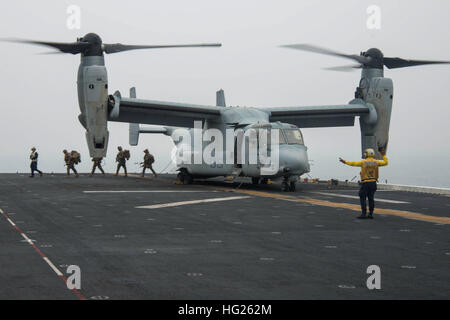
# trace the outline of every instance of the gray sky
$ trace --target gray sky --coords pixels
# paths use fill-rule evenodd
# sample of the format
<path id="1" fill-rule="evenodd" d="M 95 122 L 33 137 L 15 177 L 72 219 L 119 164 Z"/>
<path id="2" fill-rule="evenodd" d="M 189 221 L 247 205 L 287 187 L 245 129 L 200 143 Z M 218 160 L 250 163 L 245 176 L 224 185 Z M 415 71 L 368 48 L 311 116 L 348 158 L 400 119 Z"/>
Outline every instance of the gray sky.
<path id="1" fill-rule="evenodd" d="M 56 41 L 73 41 L 89 32 L 97 32 L 106 43 L 153 44 L 207 42 L 223 42 L 223 48 L 153 50 L 129 52 L 106 56 L 111 93 L 118 89 L 126 96 L 130 86 L 136 86 L 139 98 L 210 105 L 215 103 L 215 90 L 225 89 L 227 104 L 265 107 L 331 104 L 342 104 L 351 100 L 360 77 L 359 72 L 347 73 L 326 71 L 321 68 L 349 64 L 343 59 L 278 48 L 280 44 L 311 43 L 349 53 L 358 53 L 373 47 L 379 47 L 386 56 L 398 56 L 404 58 L 450 60 L 450 43 L 448 39 L 450 2 L 445 0 L 419 1 L 312 0 L 308 1 L 219 1 L 205 0 L 175 1 L 57 1 L 42 0 L 38 1 L 7 1 L 0 12 L 0 36 Z M 80 56 L 64 55 L 40 55 L 46 48 L 0 42 L 0 88 L 2 95 L 0 122 L 0 172 L 29 171 L 28 157 L 31 146 L 39 148 L 41 170 L 59 172 L 64 171 L 62 149 L 78 149 L 82 155 L 81 171 L 88 171 L 91 165 L 85 140 L 85 132 L 77 118 L 79 112 L 76 91 L 76 74 Z M 450 114 L 450 66 L 427 66 L 385 71 L 385 76 L 394 80 L 394 101 L 388 154 L 391 165 L 381 170 L 381 178 L 393 183 L 450 187 L 450 155 L 448 122 Z M 357 121 L 355 127 L 306 129 L 302 131 L 313 163 L 311 177 L 351 179 L 359 170 L 344 166 L 337 161 L 338 156 L 354 160 L 360 157 L 360 129 Z M 142 150 L 148 146 L 157 157 L 155 168 L 160 171 L 168 164 L 172 145 L 170 138 L 157 135 L 141 135 L 139 147 L 130 147 L 132 154 L 130 169 L 138 169 L 133 163 L 141 161 Z M 117 144 L 128 147 L 128 124 L 110 123 L 110 146 L 106 163 L 107 170 L 112 171 Z M 66 27 L 67 7 L 72 4 L 81 7 L 81 30 L 70 30 Z M 368 6 L 373 4 L 381 7 L 381 30 L 369 30 L 366 26 Z"/>

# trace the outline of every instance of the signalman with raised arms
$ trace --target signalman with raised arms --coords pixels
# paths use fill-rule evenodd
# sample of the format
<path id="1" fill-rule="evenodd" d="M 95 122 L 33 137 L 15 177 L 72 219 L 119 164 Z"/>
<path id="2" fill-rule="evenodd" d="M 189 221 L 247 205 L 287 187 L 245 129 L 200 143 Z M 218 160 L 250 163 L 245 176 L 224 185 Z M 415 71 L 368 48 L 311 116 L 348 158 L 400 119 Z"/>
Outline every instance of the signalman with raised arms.
<path id="1" fill-rule="evenodd" d="M 340 162 L 352 166 L 362 167 L 360 172 L 361 178 L 359 195 L 360 199 L 362 214 L 357 218 L 364 219 L 368 218 L 373 220 L 373 215 L 375 206 L 374 195 L 377 189 L 377 182 L 379 174 L 378 168 L 381 166 L 388 166 L 388 160 L 386 156 L 385 148 L 380 149 L 380 152 L 383 157 L 383 160 L 377 160 L 374 158 L 375 154 L 374 150 L 368 147 L 364 152 L 362 161 L 347 161 L 339 158 Z M 366 216 L 367 212 L 366 201 L 367 197 L 369 204 L 369 213 L 368 217 Z"/>

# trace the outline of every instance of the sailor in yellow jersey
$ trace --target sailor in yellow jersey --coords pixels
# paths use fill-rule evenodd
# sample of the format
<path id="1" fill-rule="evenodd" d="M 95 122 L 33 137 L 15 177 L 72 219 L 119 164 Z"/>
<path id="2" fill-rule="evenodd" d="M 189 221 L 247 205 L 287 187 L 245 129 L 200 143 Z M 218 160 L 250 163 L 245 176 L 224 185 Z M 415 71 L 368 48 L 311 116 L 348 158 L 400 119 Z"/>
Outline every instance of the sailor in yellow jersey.
<path id="1" fill-rule="evenodd" d="M 368 218 L 373 220 L 373 214 L 375 205 L 374 200 L 374 195 L 377 189 L 378 171 L 379 167 L 388 165 L 388 160 L 386 156 L 385 148 L 380 149 L 380 152 L 383 157 L 383 160 L 378 160 L 374 158 L 375 154 L 373 149 L 369 148 L 364 151 L 363 158 L 365 158 L 361 161 L 347 161 L 339 158 L 340 162 L 352 166 L 361 167 L 361 181 L 359 194 L 361 206 L 362 213 L 358 218 L 362 219 L 366 219 L 367 208 L 366 207 L 366 198 L 368 198 L 369 206 L 369 213 Z"/>

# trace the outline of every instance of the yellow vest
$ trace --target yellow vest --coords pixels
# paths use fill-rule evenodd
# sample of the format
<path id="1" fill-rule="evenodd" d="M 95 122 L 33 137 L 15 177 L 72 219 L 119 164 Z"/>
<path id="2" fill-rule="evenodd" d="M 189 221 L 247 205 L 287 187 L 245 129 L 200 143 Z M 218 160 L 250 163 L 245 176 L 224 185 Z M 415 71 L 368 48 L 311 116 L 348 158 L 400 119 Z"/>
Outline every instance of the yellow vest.
<path id="1" fill-rule="evenodd" d="M 364 182 L 368 182 L 377 181 L 379 176 L 378 163 L 372 159 L 367 159 L 362 161 L 361 172 L 360 171 L 361 181 Z"/>
<path id="2" fill-rule="evenodd" d="M 379 176 L 378 169 L 380 166 L 384 166 L 388 165 L 388 160 L 386 156 L 383 156 L 383 160 L 378 160 L 371 157 L 368 158 L 361 161 L 345 161 L 345 164 L 352 166 L 356 166 L 362 168 L 360 173 L 362 182 L 370 182 L 377 181 L 377 180 Z"/>

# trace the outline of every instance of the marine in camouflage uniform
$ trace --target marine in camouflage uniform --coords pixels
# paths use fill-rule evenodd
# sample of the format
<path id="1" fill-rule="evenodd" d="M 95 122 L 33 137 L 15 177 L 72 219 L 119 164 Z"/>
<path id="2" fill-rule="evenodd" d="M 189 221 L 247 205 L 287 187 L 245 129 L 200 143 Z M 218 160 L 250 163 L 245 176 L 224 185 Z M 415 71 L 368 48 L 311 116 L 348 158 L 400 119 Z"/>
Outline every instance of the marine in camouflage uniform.
<path id="1" fill-rule="evenodd" d="M 63 150 L 64 156 L 64 160 L 66 164 L 67 172 L 67 177 L 71 176 L 70 175 L 70 170 L 72 170 L 75 174 L 76 178 L 77 177 L 79 176 L 74 166 L 75 162 L 75 160 L 67 150 Z"/>
<path id="2" fill-rule="evenodd" d="M 157 177 L 157 175 L 152 166 L 152 165 L 154 162 L 154 157 L 151 153 L 150 155 L 148 148 L 144 150 L 145 156 L 144 154 L 143 170 L 141 176 L 144 177 L 145 173 L 145 171 L 147 168 L 151 170 L 155 177 Z"/>
<path id="3" fill-rule="evenodd" d="M 127 173 L 126 162 L 125 152 L 123 150 L 119 145 L 118 150 L 119 151 L 116 157 L 116 162 L 118 162 L 117 169 L 115 175 L 116 176 L 117 176 L 121 167 L 123 167 L 125 173 L 125 177 L 127 177 Z"/>
<path id="4" fill-rule="evenodd" d="M 101 165 L 102 158 L 101 157 L 99 158 L 92 158 L 93 164 L 92 170 L 89 176 L 93 176 L 94 173 L 97 167 L 99 168 L 99 169 L 102 173 L 102 175 L 105 175 L 105 173 Z"/>

